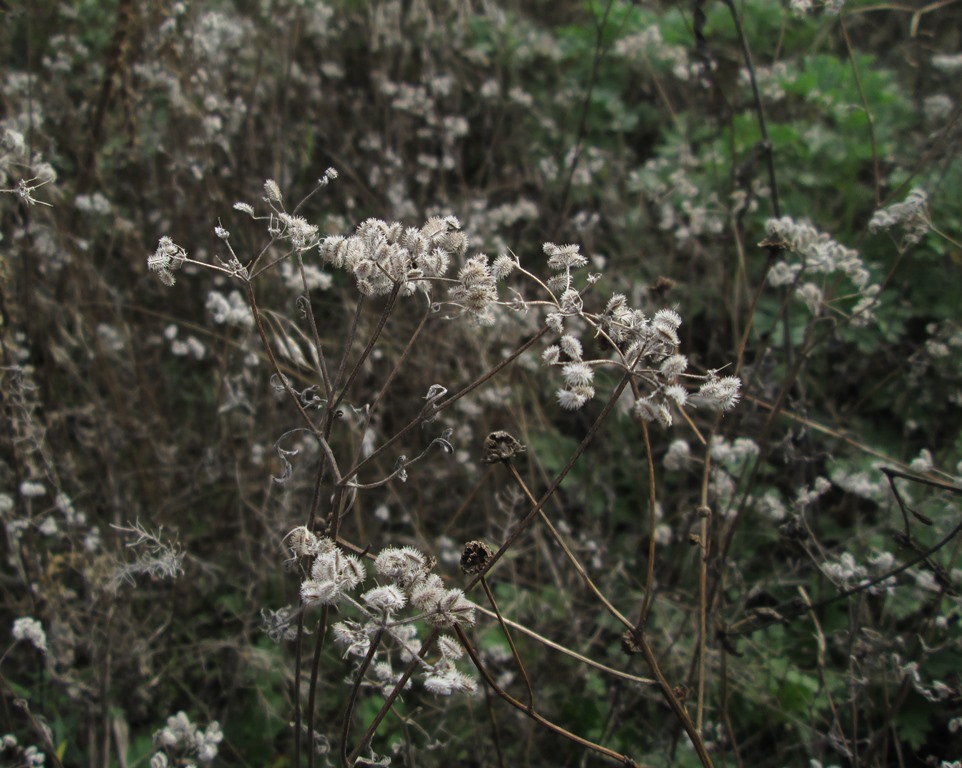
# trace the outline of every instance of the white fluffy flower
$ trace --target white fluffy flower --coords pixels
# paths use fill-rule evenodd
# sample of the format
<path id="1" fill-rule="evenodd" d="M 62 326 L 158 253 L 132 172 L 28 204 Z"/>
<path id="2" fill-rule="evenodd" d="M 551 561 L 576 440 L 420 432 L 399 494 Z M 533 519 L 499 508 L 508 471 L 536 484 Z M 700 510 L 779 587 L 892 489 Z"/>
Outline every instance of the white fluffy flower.
<path id="1" fill-rule="evenodd" d="M 398 587 L 390 585 L 373 588 L 365 593 L 360 597 L 371 609 L 380 614 L 390 614 L 395 613 L 403 609 L 406 601 L 404 595 Z"/>
<path id="2" fill-rule="evenodd" d="M 47 652 L 47 640 L 45 632 L 40 622 L 30 616 L 16 619 L 13 625 L 12 634 L 15 641 L 27 641 L 34 645 L 35 648 L 43 653 Z"/>

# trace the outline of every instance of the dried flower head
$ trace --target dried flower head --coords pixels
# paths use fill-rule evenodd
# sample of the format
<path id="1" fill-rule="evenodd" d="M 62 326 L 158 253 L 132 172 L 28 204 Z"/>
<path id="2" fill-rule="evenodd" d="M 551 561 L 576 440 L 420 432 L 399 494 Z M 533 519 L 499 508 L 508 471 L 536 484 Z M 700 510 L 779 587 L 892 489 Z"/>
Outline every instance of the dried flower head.
<path id="1" fill-rule="evenodd" d="M 13 624 L 12 635 L 15 641 L 26 641 L 32 644 L 35 648 L 43 653 L 47 652 L 47 640 L 45 632 L 41 623 L 32 617 L 17 618 Z"/>
<path id="2" fill-rule="evenodd" d="M 437 695 L 447 696 L 459 692 L 473 692 L 477 687 L 475 681 L 452 667 L 437 669 L 431 674 L 425 678 L 424 685 L 426 690 Z M 439 663 L 438 667 L 443 667 Z"/>
<path id="3" fill-rule="evenodd" d="M 571 334 L 565 334 L 559 340 L 559 345 L 562 352 L 572 361 L 580 362 L 583 354 L 583 348 L 579 339 Z"/>
<path id="4" fill-rule="evenodd" d="M 580 391 L 568 389 L 561 389 L 557 390 L 556 394 L 560 407 L 566 410 L 578 410 L 589 400 L 588 391 L 593 393 L 593 389 L 587 387 L 587 391 Z"/>
<path id="5" fill-rule="evenodd" d="M 897 226 L 903 230 L 902 247 L 918 243 L 931 227 L 931 221 L 927 203 L 927 194 L 922 188 L 913 188 L 903 202 L 893 204 L 874 213 L 868 225 L 871 232 L 890 229 Z"/>
<path id="6" fill-rule="evenodd" d="M 548 257 L 548 268 L 558 271 L 575 269 L 587 265 L 587 260 L 580 252 L 580 247 L 575 244 L 571 244 L 560 246 L 547 242 L 543 244 L 543 251 Z"/>
<path id="7" fill-rule="evenodd" d="M 410 598 L 411 604 L 419 610 L 426 612 L 430 610 L 444 597 L 445 591 L 441 578 L 436 574 L 430 574 L 426 578 L 414 585 L 411 591 Z"/>
<path id="8" fill-rule="evenodd" d="M 460 225 L 455 216 L 432 217 L 419 229 L 372 218 L 361 223 L 352 237 L 332 236 L 320 240 L 318 247 L 322 259 L 336 268 L 353 272 L 359 291 L 368 296 L 387 295 L 399 284 L 403 295 L 409 295 L 418 290 L 430 294 L 431 279 L 445 276 L 452 258 L 462 256 L 467 248 L 467 238 L 459 231 Z"/>
<path id="9" fill-rule="evenodd" d="M 356 588 L 365 578 L 365 568 L 357 557 L 345 554 L 335 548 L 318 555 L 312 564 L 310 578 L 302 582 L 300 591 L 303 602 L 309 605 L 333 605 L 339 603 L 347 593 Z"/>
<path id="10" fill-rule="evenodd" d="M 576 391 L 579 387 L 589 387 L 594 377 L 594 371 L 592 367 L 586 363 L 582 362 L 573 362 L 565 364 L 562 368 L 562 374 L 566 387 Z"/>
<path id="11" fill-rule="evenodd" d="M 169 287 L 174 285 L 176 281 L 173 272 L 181 268 L 187 259 L 186 252 L 183 248 L 177 245 L 169 237 L 165 236 L 159 239 L 157 250 L 147 258 L 148 269 L 156 274 L 161 282 Z"/>
<path id="12" fill-rule="evenodd" d="M 454 660 L 461 658 L 464 654 L 464 650 L 459 641 L 450 635 L 441 635 L 437 641 L 438 649 L 444 658 Z"/>
<path id="13" fill-rule="evenodd" d="M 282 202 L 282 197 L 280 189 L 276 181 L 272 179 L 268 179 L 264 185 L 266 200 L 273 203 L 278 203 Z"/>
<path id="14" fill-rule="evenodd" d="M 644 397 L 635 402 L 635 411 L 645 422 L 656 422 L 665 427 L 671 426 L 672 422 L 672 417 L 670 409 L 662 402 L 657 401 L 652 397 Z"/>
<path id="15" fill-rule="evenodd" d="M 484 254 L 477 254 L 469 259 L 462 267 L 458 274 L 458 284 L 449 290 L 452 300 L 460 306 L 468 313 L 474 316 L 479 322 L 486 323 L 493 319 L 490 313 L 491 305 L 497 301 L 496 280 L 488 262 L 488 257 Z"/>
<path id="16" fill-rule="evenodd" d="M 404 608 L 406 601 L 404 593 L 395 585 L 387 585 L 374 588 L 364 593 L 361 598 L 372 610 L 380 614 L 389 615 L 397 612 Z"/>
<path id="17" fill-rule="evenodd" d="M 479 573 L 485 568 L 493 556 L 493 551 L 485 542 L 478 540 L 474 540 L 466 543 L 464 547 L 460 561 L 460 567 L 463 572 L 469 575 Z"/>
<path id="18" fill-rule="evenodd" d="M 427 621 L 435 626 L 444 627 L 451 627 L 457 625 L 473 625 L 476 619 L 475 614 L 476 606 L 464 596 L 463 591 L 455 588 L 446 591 L 435 604 L 431 606 L 430 611 L 426 617 Z"/>
<path id="19" fill-rule="evenodd" d="M 283 641 L 290 641 L 295 639 L 297 635 L 297 625 L 294 619 L 297 613 L 289 606 L 276 610 L 261 609 L 262 629 L 266 633 L 273 643 L 277 644 Z"/>
<path id="20" fill-rule="evenodd" d="M 315 557 L 323 552 L 331 552 L 334 548 L 334 542 L 330 539 L 317 536 L 304 526 L 298 526 L 290 531 L 286 538 L 289 549 L 293 557 L 304 557 L 308 556 Z"/>
<path id="21" fill-rule="evenodd" d="M 332 629 L 335 642 L 345 647 L 344 655 L 363 657 L 367 654 L 370 647 L 370 639 L 365 627 L 351 620 L 335 623 Z"/>
<path id="22" fill-rule="evenodd" d="M 374 562 L 375 571 L 381 576 L 385 577 L 406 588 L 425 578 L 435 565 L 435 559 L 424 554 L 412 547 L 395 548 L 391 547 L 383 550 L 379 553 Z"/>
<path id="23" fill-rule="evenodd" d="M 506 254 L 501 254 L 495 260 L 492 266 L 492 274 L 497 281 L 503 280 L 514 271 L 517 266 L 517 260 Z"/>
<path id="24" fill-rule="evenodd" d="M 741 380 L 735 376 L 720 377 L 714 372 L 709 372 L 708 379 L 702 384 L 697 393 L 690 401 L 700 407 L 723 412 L 733 409 L 740 399 Z"/>
<path id="25" fill-rule="evenodd" d="M 507 432 L 499 430 L 491 433 L 485 438 L 481 461 L 486 464 L 491 464 L 508 461 L 517 456 L 526 452 L 527 448 L 515 438 Z"/>
<path id="26" fill-rule="evenodd" d="M 293 216 L 286 213 L 281 213 L 278 218 L 282 225 L 281 236 L 289 240 L 296 250 L 303 251 L 311 249 L 318 244 L 318 226 L 309 224 L 302 216 Z"/>

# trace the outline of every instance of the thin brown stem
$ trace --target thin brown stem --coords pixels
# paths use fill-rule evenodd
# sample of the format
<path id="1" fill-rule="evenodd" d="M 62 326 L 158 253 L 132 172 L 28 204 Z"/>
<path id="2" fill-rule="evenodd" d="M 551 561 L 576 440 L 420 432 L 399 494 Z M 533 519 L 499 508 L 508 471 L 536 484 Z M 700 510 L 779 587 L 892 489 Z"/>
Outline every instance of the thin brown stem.
<path id="1" fill-rule="evenodd" d="M 664 697 L 688 734 L 704 768 L 713 768 L 713 762 L 709 754 L 699 731 L 692 720 L 684 704 L 674 690 L 663 673 L 651 647 L 643 628 L 639 627 L 635 630 L 625 634 L 624 640 L 630 653 L 642 653 L 658 684 Z"/>
<path id="2" fill-rule="evenodd" d="M 363 678 L 379 647 L 384 631 L 384 627 L 380 626 L 370 641 L 370 646 L 367 653 L 358 668 L 348 699 L 343 720 L 341 745 L 342 755 L 342 764 L 347 768 L 355 764 L 356 757 L 352 758 L 348 756 L 347 749 L 350 726 Z"/>
<path id="3" fill-rule="evenodd" d="M 321 490 L 326 471 L 328 464 L 327 462 L 321 462 L 316 471 L 312 495 L 311 504 L 305 526 L 308 530 L 313 531 L 318 509 L 320 504 Z"/>
<path id="4" fill-rule="evenodd" d="M 720 711 L 723 722 L 734 757 L 738 768 L 745 768 L 741 755 L 734 727 L 731 718 L 729 707 L 729 691 L 728 678 L 729 680 L 727 661 L 728 657 L 728 653 L 721 653 L 721 692 Z"/>
<path id="5" fill-rule="evenodd" d="M 440 412 L 484 384 L 513 362 L 548 333 L 549 329 L 546 325 L 535 335 L 498 364 L 456 393 L 436 405 L 436 411 Z M 403 427 L 369 456 L 353 467 L 344 474 L 345 481 L 355 477 L 360 471 L 413 430 L 423 423 L 423 419 L 419 415 Z"/>
<path id="6" fill-rule="evenodd" d="M 649 432 L 647 424 L 643 419 L 639 419 L 642 427 L 647 459 L 649 488 L 648 497 L 649 517 L 648 521 L 649 535 L 648 561 L 643 600 L 639 615 L 638 625 L 643 631 L 647 624 L 652 598 L 654 583 L 654 567 L 656 551 L 656 539 L 655 535 L 656 523 L 656 493 L 654 463 Z"/>
<path id="7" fill-rule="evenodd" d="M 601 754 L 623 765 L 630 766 L 636 764 L 629 757 L 579 736 L 554 723 L 510 695 L 499 686 L 480 658 L 476 650 L 460 626 L 455 625 L 454 629 L 462 645 L 489 687 L 501 698 L 543 727 L 550 731 L 578 744 Z"/>
<path id="8" fill-rule="evenodd" d="M 427 321 L 431 313 L 431 309 L 429 306 L 425 311 L 402 352 L 394 364 L 390 372 L 385 379 L 383 384 L 371 403 L 369 408 L 372 412 L 384 397 L 389 387 L 400 371 L 412 351 L 417 340 L 420 336 L 424 329 Z"/>
<path id="9" fill-rule="evenodd" d="M 31 710 L 28 701 L 17 693 L 16 689 L 4 675 L 0 672 L 0 691 L 6 696 L 13 698 L 15 705 L 21 709 L 27 718 L 36 736 L 43 744 L 45 753 L 49 755 L 56 768 L 63 768 L 58 752 L 51 740 L 50 735 L 51 731 Z"/>
<path id="10" fill-rule="evenodd" d="M 854 54 L 851 40 L 842 13 L 838 17 L 839 24 L 845 43 L 847 53 L 852 70 L 857 91 L 868 122 L 868 127 L 873 164 L 874 189 L 875 203 L 878 208 L 881 201 L 881 173 L 873 115 L 869 107 L 859 70 Z"/>
<path id="11" fill-rule="evenodd" d="M 298 611 L 295 641 L 293 708 L 294 748 L 294 768 L 300 768 L 302 716 L 300 698 L 301 700 L 301 687 L 300 683 L 302 662 L 303 641 L 304 637 L 303 627 L 304 617 L 303 611 Z"/>
<path id="12" fill-rule="evenodd" d="M 416 657 L 411 659 L 398 681 L 367 728 L 355 747 L 346 758 L 346 765 L 353 765 L 362 752 L 373 737 L 381 723 L 391 709 L 410 678 L 419 667 L 421 662 L 440 634 L 440 630 L 435 628 L 424 639 Z"/>
<path id="13" fill-rule="evenodd" d="M 825 674 L 825 658 L 827 646 L 826 639 L 816 613 L 813 608 L 811 599 L 803 586 L 799 585 L 798 591 L 804 603 L 808 607 L 815 631 L 815 637 L 817 645 L 817 666 L 820 683 L 824 691 L 833 719 L 833 726 L 846 751 L 850 754 L 854 754 L 845 737 L 840 718 L 829 686 Z"/>
<path id="14" fill-rule="evenodd" d="M 498 761 L 499 768 L 505 768 L 505 762 L 500 739 L 499 731 L 489 688 L 484 686 L 485 706 L 491 726 L 491 733 Z"/>
<path id="15" fill-rule="evenodd" d="M 314 314 L 307 285 L 307 280 L 304 268 L 303 258 L 299 257 L 297 261 L 301 275 L 304 292 L 301 302 L 306 317 L 309 323 L 313 342 L 318 361 L 318 371 L 324 387 L 325 396 L 328 400 L 333 396 L 332 385 L 328 368 Z"/>
<path id="16" fill-rule="evenodd" d="M 364 425 L 361 432 L 367 429 L 377 406 L 382 400 L 413 349 L 416 342 L 422 332 L 431 313 L 431 307 L 427 307 L 418 325 L 412 334 L 400 356 L 395 362 L 390 373 L 386 377 L 383 384 L 369 405 Z M 360 458 L 361 446 L 359 445 L 352 462 L 357 465 Z"/>
<path id="17" fill-rule="evenodd" d="M 527 691 L 528 699 L 528 706 L 533 709 L 534 703 L 534 693 L 524 665 L 514 642 L 511 634 L 502 616 L 492 591 L 489 586 L 486 579 L 482 577 L 480 582 L 485 593 L 495 613 L 504 635 L 507 640 L 515 661 L 518 667 Z"/>
<path id="18" fill-rule="evenodd" d="M 541 498 L 515 527 L 502 545 L 487 562 L 482 572 L 475 576 L 467 586 L 466 591 L 471 589 L 480 581 L 480 577 L 487 574 L 507 551 L 529 527 L 541 509 L 556 492 L 560 485 L 592 441 L 594 437 L 611 412 L 631 378 L 631 373 L 626 373 L 593 423 L 584 437 Z"/>
<path id="19" fill-rule="evenodd" d="M 698 513 L 700 520 L 700 525 L 698 546 L 699 550 L 699 624 L 698 647 L 697 700 L 696 721 L 699 732 L 702 732 L 703 724 L 707 633 L 708 593 L 707 582 L 709 554 L 709 525 L 711 517 L 711 510 L 709 504 L 709 491 L 711 472 L 711 442 L 715 431 L 713 426 L 709 433 L 709 437 L 705 450 Z"/>
<path id="20" fill-rule="evenodd" d="M 309 686 L 308 704 L 306 716 L 308 739 L 308 767 L 313 768 L 315 761 L 315 712 L 316 694 L 319 677 L 321 657 L 325 642 L 329 612 L 329 605 L 324 605 L 322 609 L 316 632 L 316 639 Z"/>
<path id="21" fill-rule="evenodd" d="M 578 557 L 571 549 L 560 533 L 547 516 L 543 509 L 539 507 L 537 512 L 556 542 L 562 549 L 571 564 L 588 587 L 611 614 L 629 629 L 633 627 L 629 619 L 619 612 L 615 607 L 605 596 L 592 580 Z M 537 506 L 538 503 L 515 467 L 512 462 L 505 462 L 520 488 L 532 506 Z"/>
<path id="22" fill-rule="evenodd" d="M 814 336 L 815 323 L 810 323 L 807 327 L 800 351 L 782 382 L 780 390 L 772 409 L 762 428 L 761 434 L 757 442 L 759 446 L 759 453 L 749 473 L 748 479 L 737 509 L 730 517 L 727 529 L 722 537 L 716 558 L 716 570 L 722 572 L 739 522 L 747 505 L 749 496 L 748 489 L 755 487 L 755 477 L 766 459 L 771 448 L 770 437 L 778 417 L 784 407 L 790 393 L 796 383 L 804 364 L 816 343 Z M 719 597 L 717 582 L 713 587 L 713 594 L 710 604 L 714 606 Z"/>
<path id="23" fill-rule="evenodd" d="M 387 304 L 382 312 L 375 329 L 369 338 L 364 350 L 358 358 L 340 391 L 330 402 L 329 412 L 333 413 L 351 387 L 356 378 L 359 374 L 364 363 L 373 350 L 382 333 L 388 319 L 396 305 L 401 285 L 397 282 L 388 299 Z"/>
<path id="24" fill-rule="evenodd" d="M 703 727 L 704 699 L 706 674 L 707 616 L 708 611 L 707 600 L 707 573 L 709 552 L 708 541 L 708 526 L 712 510 L 706 505 L 699 507 L 698 513 L 700 518 L 700 539 L 698 544 L 699 554 L 699 593 L 698 618 L 699 622 L 698 645 L 697 703 L 696 714 L 696 723 L 700 733 Z"/>
<path id="25" fill-rule="evenodd" d="M 571 658 L 611 676 L 631 682 L 643 685 L 650 685 L 656 683 L 655 679 L 630 674 L 606 665 L 563 646 L 547 638 L 522 624 L 516 622 L 504 617 L 503 622 L 511 628 L 531 638 L 541 644 Z M 478 605 L 478 611 L 494 618 L 494 613 Z"/>
<path id="26" fill-rule="evenodd" d="M 729 9 L 740 43 L 747 70 L 748 70 L 764 153 L 766 158 L 772 206 L 773 218 L 780 218 L 780 211 L 778 189 L 776 179 L 772 145 L 767 130 L 764 112 L 748 42 L 743 29 L 733 0 L 722 0 Z"/>
<path id="27" fill-rule="evenodd" d="M 247 297 L 258 333 L 272 368 L 292 401 L 313 435 L 320 436 L 317 429 L 287 378 L 281 371 L 267 336 L 254 293 L 254 285 L 248 280 L 247 285 Z M 294 661 L 294 764 L 296 768 L 301 765 L 301 710 L 300 706 L 301 690 L 301 639 L 304 633 L 304 623 L 302 615 L 297 621 L 297 642 Z M 309 745 L 309 764 L 313 766 L 313 745 Z M 332 464 L 332 469 L 336 472 L 336 466 Z"/>
<path id="28" fill-rule="evenodd" d="M 584 96 L 571 161 L 560 198 L 561 202 L 558 208 L 559 214 L 554 224 L 552 238 L 559 229 L 562 222 L 566 220 L 568 207 L 568 201 L 571 191 L 574 175 L 580 158 L 582 147 L 587 131 L 587 122 L 590 110 L 592 96 L 600 74 L 600 66 L 606 51 L 604 40 L 605 29 L 613 4 L 613 0 L 608 0 L 603 16 L 596 28 L 596 38 L 588 84 Z"/>
<path id="29" fill-rule="evenodd" d="M 317 428 L 306 411 L 297 394 L 293 389 L 288 379 L 281 371 L 266 333 L 263 321 L 256 300 L 251 281 L 246 282 L 249 304 L 262 344 L 267 354 L 273 370 L 311 432 L 316 435 L 318 434 Z"/>
<path id="30" fill-rule="evenodd" d="M 819 609 L 828 605 L 862 593 L 908 570 L 918 564 L 927 561 L 929 557 L 944 547 L 962 532 L 962 521 L 945 536 L 932 546 L 924 550 L 916 549 L 917 555 L 906 562 L 871 579 L 863 580 L 857 585 L 842 591 L 831 597 L 823 599 L 809 607 L 798 601 L 792 601 L 774 606 L 772 617 L 764 622 L 749 621 L 743 629 L 738 625 L 726 633 L 731 637 L 749 634 L 772 623 L 793 618 L 814 609 Z"/>
<path id="31" fill-rule="evenodd" d="M 349 358 L 351 349 L 357 336 L 362 310 L 365 304 L 365 298 L 362 293 L 357 300 L 350 328 L 344 342 L 341 355 L 332 385 L 332 394 L 324 413 L 322 423 L 328 424 L 334 411 L 334 399 L 338 391 L 345 391 L 341 386 Z"/>

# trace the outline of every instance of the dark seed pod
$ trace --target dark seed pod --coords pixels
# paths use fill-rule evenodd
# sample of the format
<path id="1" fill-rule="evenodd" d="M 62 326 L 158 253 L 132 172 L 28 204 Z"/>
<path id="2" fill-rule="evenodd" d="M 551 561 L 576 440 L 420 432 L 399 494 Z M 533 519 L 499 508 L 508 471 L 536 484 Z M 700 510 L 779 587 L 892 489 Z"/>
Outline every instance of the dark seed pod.
<path id="1" fill-rule="evenodd" d="M 475 574 L 481 572 L 493 556 L 493 552 L 487 544 L 479 540 L 474 540 L 466 543 L 463 550 L 460 565 L 462 571 L 467 574 Z"/>
<path id="2" fill-rule="evenodd" d="M 482 456 L 482 463 L 491 464 L 508 461 L 518 455 L 525 453 L 527 448 L 515 438 L 506 431 L 496 431 L 491 433 L 485 438 Z"/>

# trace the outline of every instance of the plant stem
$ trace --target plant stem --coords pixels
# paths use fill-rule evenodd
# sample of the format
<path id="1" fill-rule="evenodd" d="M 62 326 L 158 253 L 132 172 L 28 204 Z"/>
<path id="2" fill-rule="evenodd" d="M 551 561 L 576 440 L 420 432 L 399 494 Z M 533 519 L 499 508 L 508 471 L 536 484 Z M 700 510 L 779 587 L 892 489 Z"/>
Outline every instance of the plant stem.
<path id="1" fill-rule="evenodd" d="M 359 691 L 365 674 L 380 644 L 384 631 L 384 627 L 380 626 L 372 639 L 367 653 L 358 668 L 348 699 L 343 720 L 341 745 L 343 765 L 348 768 L 356 763 L 356 756 L 348 756 L 347 749 L 350 726 L 356 704 Z"/>
<path id="2" fill-rule="evenodd" d="M 528 706 L 533 709 L 534 703 L 534 693 L 524 665 L 508 628 L 502 616 L 492 591 L 489 586 L 486 579 L 482 577 L 480 582 L 485 593 L 494 610 L 503 633 L 508 642 L 515 661 L 518 667 L 526 688 L 528 697 Z"/>
<path id="3" fill-rule="evenodd" d="M 566 543 L 561 534 L 552 523 L 541 506 L 540 507 L 512 462 L 505 462 L 519 486 L 531 505 L 537 508 L 538 513 L 556 542 L 560 546 L 570 562 L 588 587 L 612 615 L 629 629 L 633 627 L 630 621 L 614 607 L 592 580 L 577 556 Z"/>
<path id="4" fill-rule="evenodd" d="M 647 571 L 642 605 L 640 611 L 638 625 L 642 630 L 646 627 L 653 596 L 654 578 L 654 568 L 656 549 L 656 489 L 653 457 L 648 427 L 644 419 L 639 418 L 645 443 L 648 471 L 649 491 L 648 495 L 649 517 L 648 525 L 649 531 L 649 545 Z"/>
<path id="5" fill-rule="evenodd" d="M 574 734 L 544 717 L 534 710 L 531 706 L 527 706 L 510 695 L 499 686 L 485 666 L 463 630 L 459 625 L 455 625 L 454 629 L 462 645 L 490 688 L 501 698 L 543 727 L 576 743 L 612 759 L 626 766 L 632 766 L 636 765 L 630 758 L 606 747 L 595 743 Z"/>

